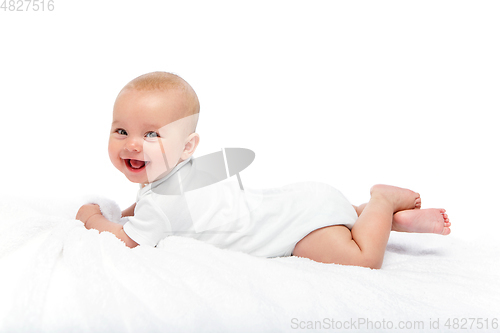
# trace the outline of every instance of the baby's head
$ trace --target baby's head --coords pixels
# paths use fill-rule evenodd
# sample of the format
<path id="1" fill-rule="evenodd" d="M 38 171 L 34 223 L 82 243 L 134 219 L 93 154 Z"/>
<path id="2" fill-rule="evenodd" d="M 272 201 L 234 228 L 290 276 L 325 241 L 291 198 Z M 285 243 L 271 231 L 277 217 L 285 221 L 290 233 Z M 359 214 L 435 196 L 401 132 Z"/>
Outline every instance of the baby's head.
<path id="1" fill-rule="evenodd" d="M 137 77 L 125 86 L 118 95 L 115 102 L 113 112 L 113 120 L 108 149 L 110 158 L 114 166 L 124 174 L 130 181 L 143 184 L 149 183 L 164 176 L 179 163 L 188 158 L 193 154 L 199 142 L 199 135 L 195 133 L 200 107 L 196 93 L 190 85 L 177 75 L 164 72 L 154 72 Z"/>

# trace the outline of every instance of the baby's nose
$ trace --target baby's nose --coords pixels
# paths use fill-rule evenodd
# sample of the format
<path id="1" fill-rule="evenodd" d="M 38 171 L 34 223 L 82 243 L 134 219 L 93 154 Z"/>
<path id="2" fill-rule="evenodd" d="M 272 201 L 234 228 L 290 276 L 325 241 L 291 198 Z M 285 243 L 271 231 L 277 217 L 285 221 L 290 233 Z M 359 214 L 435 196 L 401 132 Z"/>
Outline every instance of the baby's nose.
<path id="1" fill-rule="evenodd" d="M 133 151 L 138 151 L 136 152 L 142 151 L 142 139 L 130 138 L 128 138 L 126 143 L 125 144 L 125 149 L 132 152 Z"/>

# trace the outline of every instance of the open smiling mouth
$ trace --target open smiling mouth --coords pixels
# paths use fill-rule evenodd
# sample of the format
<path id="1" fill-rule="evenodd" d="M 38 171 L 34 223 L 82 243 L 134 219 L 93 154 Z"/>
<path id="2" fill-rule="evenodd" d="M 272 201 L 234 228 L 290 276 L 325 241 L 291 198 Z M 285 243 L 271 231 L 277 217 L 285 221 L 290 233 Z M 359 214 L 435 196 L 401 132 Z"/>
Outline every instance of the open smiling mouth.
<path id="1" fill-rule="evenodd" d="M 126 165 L 128 169 L 134 172 L 137 172 L 143 170 L 145 167 L 149 162 L 150 161 L 144 161 L 132 159 L 128 159 L 124 160 Z"/>

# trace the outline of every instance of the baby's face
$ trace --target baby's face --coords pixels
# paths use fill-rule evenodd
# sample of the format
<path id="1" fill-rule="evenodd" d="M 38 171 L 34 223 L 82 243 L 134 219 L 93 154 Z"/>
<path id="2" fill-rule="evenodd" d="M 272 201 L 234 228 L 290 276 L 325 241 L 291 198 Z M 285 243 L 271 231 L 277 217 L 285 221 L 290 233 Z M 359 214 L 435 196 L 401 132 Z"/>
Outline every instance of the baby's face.
<path id="1" fill-rule="evenodd" d="M 186 123 L 188 117 L 182 118 L 184 111 L 184 98 L 176 91 L 163 92 L 157 91 L 137 91 L 133 89 L 126 89 L 120 93 L 115 103 L 113 113 L 113 120 L 109 142 L 108 150 L 110 158 L 114 166 L 123 173 L 132 182 L 144 184 L 149 183 L 165 175 L 182 160 L 187 158 L 184 152 L 187 140 Z"/>

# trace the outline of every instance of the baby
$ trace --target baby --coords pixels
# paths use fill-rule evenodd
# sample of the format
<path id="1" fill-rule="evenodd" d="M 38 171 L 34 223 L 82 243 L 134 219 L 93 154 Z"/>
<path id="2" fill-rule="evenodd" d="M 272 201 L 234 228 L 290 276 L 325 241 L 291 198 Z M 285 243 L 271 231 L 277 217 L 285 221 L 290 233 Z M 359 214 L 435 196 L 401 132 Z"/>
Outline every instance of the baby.
<path id="1" fill-rule="evenodd" d="M 199 143 L 199 135 L 195 132 L 200 108 L 196 93 L 189 84 L 177 75 L 163 72 L 155 72 L 140 76 L 129 83 L 121 90 L 115 102 L 108 150 L 112 164 L 131 181 L 141 185 L 135 204 L 121 212 L 125 223 L 116 223 L 105 218 L 97 204 L 82 205 L 76 216 L 87 228 L 110 232 L 132 248 L 138 245 L 155 246 L 168 235 L 181 235 L 201 240 L 219 247 L 244 252 L 261 257 L 294 256 L 309 258 L 318 262 L 362 266 L 376 269 L 381 268 L 390 231 L 449 234 L 451 224 L 444 209 L 421 209 L 421 200 L 419 194 L 407 189 L 384 185 L 376 185 L 371 188 L 369 202 L 358 206 L 351 205 L 339 191 L 325 184 L 307 182 L 295 184 L 276 189 L 258 190 L 242 189 L 230 179 L 190 191 L 185 190 L 193 176 L 204 175 L 193 155 Z"/>

